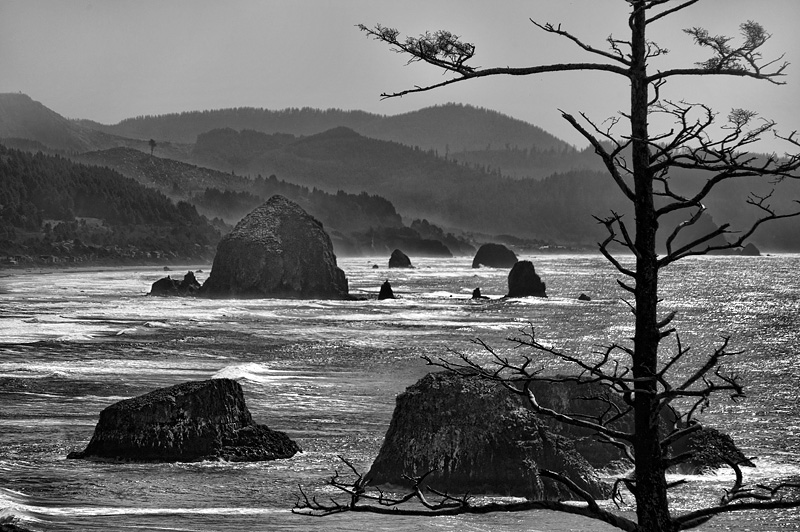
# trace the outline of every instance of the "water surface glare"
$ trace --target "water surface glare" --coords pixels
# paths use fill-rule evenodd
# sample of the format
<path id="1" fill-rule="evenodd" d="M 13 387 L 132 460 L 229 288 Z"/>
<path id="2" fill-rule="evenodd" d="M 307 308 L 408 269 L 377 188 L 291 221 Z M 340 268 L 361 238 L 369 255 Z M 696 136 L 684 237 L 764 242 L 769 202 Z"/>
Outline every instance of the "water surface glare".
<path id="1" fill-rule="evenodd" d="M 489 360 L 471 340 L 479 337 L 501 351 L 514 352 L 507 338 L 532 325 L 543 342 L 588 356 L 600 345 L 632 336 L 631 315 L 615 272 L 600 256 L 529 256 L 547 286 L 548 298 L 501 299 L 507 290 L 507 269 L 472 269 L 470 258 L 416 259 L 414 270 L 388 270 L 387 260 L 363 258 L 339 260 L 359 301 L 217 300 L 147 297 L 150 285 L 166 273 L 155 267 L 43 271 L 0 270 L 0 516 L 15 515 L 35 531 L 165 530 L 176 531 L 418 531 L 547 531 L 612 530 L 595 522 L 543 511 L 506 515 L 418 518 L 342 515 L 319 519 L 291 515 L 299 484 L 326 494 L 324 482 L 340 464 L 336 456 L 344 455 L 365 472 L 376 456 L 391 417 L 396 396 L 430 370 L 420 356 L 452 356 L 451 349 Z M 800 335 L 800 255 L 778 255 L 761 257 L 714 257 L 689 259 L 664 270 L 661 287 L 663 314 L 675 309 L 682 342 L 693 347 L 681 372 L 704 360 L 723 337 L 731 336 L 731 348 L 744 351 L 725 365 L 743 376 L 749 397 L 736 403 L 718 397 L 703 414 L 705 422 L 728 431 L 758 466 L 746 472 L 751 483 L 800 478 L 800 377 L 798 347 Z M 292 459 L 261 463 L 119 464 L 66 460 L 65 455 L 87 445 L 100 411 L 116 401 L 189 380 L 224 377 L 240 381 L 255 421 L 288 433 L 304 450 Z M 705 531 L 783 531 L 800 529 L 800 511 L 737 514 L 718 518 L 698 529 Z M 689 483 L 673 493 L 672 508 L 686 512 L 717 499 L 734 479 L 728 470 L 711 475 L 683 477 Z M 388 278 L 398 299 L 377 302 L 378 288 Z M 469 296 L 477 286 L 491 299 L 473 302 Z M 190 266 L 202 283 L 211 266 Z M 577 301 L 582 292 L 593 300 Z"/>

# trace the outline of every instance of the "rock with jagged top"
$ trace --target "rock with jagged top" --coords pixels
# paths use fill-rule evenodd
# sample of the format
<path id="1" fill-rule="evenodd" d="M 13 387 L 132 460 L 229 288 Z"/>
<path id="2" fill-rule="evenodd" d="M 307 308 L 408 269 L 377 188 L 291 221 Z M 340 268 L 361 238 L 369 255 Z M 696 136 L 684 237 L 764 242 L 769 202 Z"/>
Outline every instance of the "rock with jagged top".
<path id="1" fill-rule="evenodd" d="M 515 263 L 508 276 L 508 292 L 507 297 L 525 297 L 529 296 L 546 297 L 546 285 L 542 282 L 531 261 L 523 260 Z"/>
<path id="2" fill-rule="evenodd" d="M 188 271 L 182 280 L 172 279 L 171 276 L 164 277 L 153 283 L 149 295 L 156 296 L 172 296 L 195 295 L 199 292 L 201 285 L 196 279 L 193 271 Z"/>
<path id="3" fill-rule="evenodd" d="M 203 381 L 191 381 L 118 402 L 104 409 L 101 413 L 92 438 L 84 451 L 70 453 L 67 458 L 147 462 L 189 462 L 207 460 L 246 461 L 261 461 L 292 457 L 301 448 L 284 433 L 255 423 L 245 403 L 243 391 L 238 382 L 230 379 L 212 379 Z"/>
<path id="4" fill-rule="evenodd" d="M 219 243 L 210 275 L 201 289 L 201 294 L 210 297 L 273 298 L 311 298 L 340 299 L 348 297 L 348 285 L 344 272 L 338 267 L 331 240 L 320 222 L 307 213 L 297 204 L 277 194 L 242 219 L 231 233 L 225 236 Z"/>

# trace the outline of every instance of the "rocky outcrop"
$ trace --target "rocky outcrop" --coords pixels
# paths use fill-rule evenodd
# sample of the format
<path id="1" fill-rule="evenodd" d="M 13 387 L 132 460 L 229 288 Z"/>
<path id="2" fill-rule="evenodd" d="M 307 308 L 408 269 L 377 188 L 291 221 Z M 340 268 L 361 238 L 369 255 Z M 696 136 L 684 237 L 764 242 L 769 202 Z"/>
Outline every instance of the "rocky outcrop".
<path id="1" fill-rule="evenodd" d="M 453 493 L 513 495 L 538 499 L 575 499 L 574 495 L 561 484 L 539 476 L 538 469 L 548 469 L 562 474 L 596 497 L 606 496 L 608 486 L 599 480 L 597 470 L 608 468 L 617 469 L 624 460 L 622 452 L 616 447 L 598 440 L 593 430 L 565 424 L 548 417 L 535 414 L 523 398 L 510 392 L 499 384 L 446 372 L 428 374 L 398 397 L 394 413 L 382 447 L 367 476 L 369 484 L 380 486 L 408 486 L 403 476 L 417 477 L 433 471 L 426 479 L 428 486 Z M 624 409 L 622 398 L 606 386 L 597 383 L 535 381 L 532 390 L 541 406 L 587 419 L 607 418 L 617 411 L 609 406 L 615 404 Z M 698 472 L 718 467 L 727 459 L 749 465 L 730 437 L 710 428 L 703 429 L 674 443 L 669 453 L 675 456 L 691 450 L 695 455 L 678 470 L 682 472 Z M 632 415 L 626 415 L 610 424 L 615 429 L 630 432 L 633 428 Z M 674 412 L 667 408 L 661 418 L 665 434 L 675 424 Z"/>
<path id="2" fill-rule="evenodd" d="M 228 379 L 212 379 L 204 381 L 193 381 L 158 390 L 113 404 L 102 411 L 92 439 L 84 451 L 70 453 L 67 458 L 78 458 L 154 462 L 187 462 L 207 460 L 244 461 L 261 461 L 292 457 L 301 448 L 285 434 L 254 423 L 245 403 L 242 388 L 236 381 Z"/>
<path id="3" fill-rule="evenodd" d="M 281 196 L 276 195 L 242 219 L 231 233 L 225 236 L 219 243 L 210 275 L 200 291 L 203 295 L 213 297 L 326 298 L 333 299 L 348 297 L 348 288 L 345 274 L 337 265 L 331 241 L 321 224 L 296 204 Z"/>
<path id="4" fill-rule="evenodd" d="M 201 286 L 195 277 L 194 272 L 189 271 L 182 280 L 171 279 L 171 276 L 164 277 L 153 283 L 149 295 L 156 296 L 172 296 L 195 295 L 199 292 Z"/>
<path id="5" fill-rule="evenodd" d="M 496 384 L 444 372 L 429 374 L 398 396 L 392 420 L 381 449 L 367 476 L 368 482 L 374 485 L 403 485 L 403 475 L 420 476 L 435 469 L 425 480 L 430 486 L 453 493 L 494 494 L 528 497 L 542 499 L 572 498 L 565 486 L 538 475 L 538 469 L 545 468 L 560 472 L 597 497 L 605 497 L 608 489 L 598 478 L 591 466 L 577 453 L 569 440 L 548 429 L 531 410 L 525 407 L 521 397 L 511 394 Z"/>
<path id="6" fill-rule="evenodd" d="M 577 299 L 580 301 L 591 301 L 591 297 L 585 294 L 586 293 L 581 293 L 578 297 Z"/>
<path id="7" fill-rule="evenodd" d="M 390 299 L 394 299 L 396 298 L 390 283 L 387 279 L 381 286 L 378 297 L 378 300 Z"/>
<path id="8" fill-rule="evenodd" d="M 547 297 L 545 292 L 546 286 L 535 271 L 534 266 L 531 261 L 524 260 L 515 263 L 508 276 L 508 285 L 509 291 L 506 297 L 525 297 L 530 296 L 543 297 Z"/>
<path id="9" fill-rule="evenodd" d="M 749 243 L 741 250 L 740 255 L 745 256 L 761 256 L 760 250 L 752 243 Z"/>
<path id="10" fill-rule="evenodd" d="M 472 299 L 490 299 L 486 296 L 483 296 L 479 287 L 478 287 L 473 290 L 472 295 Z"/>
<path id="11" fill-rule="evenodd" d="M 392 253 L 389 260 L 389 268 L 413 268 L 409 257 L 399 249 L 395 249 Z"/>
<path id="12" fill-rule="evenodd" d="M 517 258 L 513 251 L 500 244 L 488 243 L 481 246 L 478 250 L 473 260 L 472 267 L 477 269 L 481 266 L 500 268 L 510 268 L 517 262 Z"/>

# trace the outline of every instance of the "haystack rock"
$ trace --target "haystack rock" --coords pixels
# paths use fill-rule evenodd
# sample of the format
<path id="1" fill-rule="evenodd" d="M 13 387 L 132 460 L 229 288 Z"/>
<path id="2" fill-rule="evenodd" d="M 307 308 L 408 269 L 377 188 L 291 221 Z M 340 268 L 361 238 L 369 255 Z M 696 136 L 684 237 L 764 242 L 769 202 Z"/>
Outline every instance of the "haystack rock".
<path id="1" fill-rule="evenodd" d="M 506 297 L 525 297 L 530 296 L 543 297 L 547 297 L 545 292 L 546 286 L 535 271 L 534 266 L 531 261 L 524 260 L 515 263 L 508 276 L 508 283 L 509 291 Z"/>
<path id="2" fill-rule="evenodd" d="M 392 253 L 389 260 L 389 268 L 413 268 L 409 257 L 399 249 L 395 249 Z"/>
<path id="3" fill-rule="evenodd" d="M 300 206 L 281 196 L 276 195 L 242 219 L 231 233 L 225 236 L 219 243 L 210 275 L 202 287 L 201 294 L 212 297 L 242 297 L 313 298 L 338 299 L 348 297 L 348 285 L 344 272 L 338 267 L 330 238 L 323 228 L 322 224 L 304 211 Z"/>
<path id="4" fill-rule="evenodd" d="M 187 462 L 207 460 L 244 461 L 261 461 L 292 457 L 301 448 L 285 434 L 255 423 L 245 404 L 242 388 L 236 381 L 228 379 L 212 379 L 204 381 L 192 381 L 166 388 L 161 388 L 147 394 L 115 403 L 102 411 L 92 439 L 84 451 L 70 453 L 67 458 L 79 458 L 151 462 Z"/>
<path id="5" fill-rule="evenodd" d="M 481 266 L 500 268 L 510 268 L 517 262 L 517 258 L 514 252 L 500 244 L 488 243 L 481 246 L 478 250 L 473 260 L 472 267 L 477 269 Z"/>
<path id="6" fill-rule="evenodd" d="M 520 396 L 512 394 L 497 384 L 445 372 L 429 374 L 398 396 L 394 413 L 382 447 L 367 476 L 371 485 L 386 486 L 404 485 L 403 474 L 414 478 L 435 469 L 426 479 L 428 486 L 452 493 L 494 494 L 546 499 L 574 498 L 564 486 L 539 475 L 537 470 L 544 468 L 560 472 L 597 497 L 602 498 L 607 495 L 607 487 L 601 482 L 591 466 L 576 452 L 570 440 L 550 431 L 525 404 Z"/>

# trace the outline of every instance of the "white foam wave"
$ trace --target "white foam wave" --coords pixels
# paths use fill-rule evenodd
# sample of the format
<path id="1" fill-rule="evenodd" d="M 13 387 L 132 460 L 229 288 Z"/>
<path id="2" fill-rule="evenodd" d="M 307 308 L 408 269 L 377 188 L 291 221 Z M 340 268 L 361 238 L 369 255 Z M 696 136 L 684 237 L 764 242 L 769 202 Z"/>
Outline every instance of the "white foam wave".
<path id="1" fill-rule="evenodd" d="M 237 364 L 224 367 L 211 376 L 211 378 L 219 379 L 224 378 L 235 380 L 246 380 L 258 383 L 267 383 L 296 378 L 296 374 L 280 370 L 272 370 L 263 364 L 250 362 L 252 363 Z"/>

